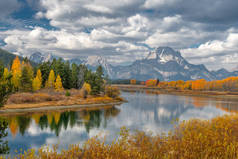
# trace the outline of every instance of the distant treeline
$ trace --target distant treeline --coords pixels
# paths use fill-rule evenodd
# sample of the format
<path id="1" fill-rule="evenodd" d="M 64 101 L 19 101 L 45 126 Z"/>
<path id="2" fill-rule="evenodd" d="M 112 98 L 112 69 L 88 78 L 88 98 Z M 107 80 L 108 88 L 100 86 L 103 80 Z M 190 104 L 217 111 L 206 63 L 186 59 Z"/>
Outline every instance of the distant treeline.
<path id="1" fill-rule="evenodd" d="M 131 82 L 131 79 L 116 79 L 112 80 L 112 79 L 108 81 L 112 84 L 132 84 Z M 135 80 L 135 83 L 132 83 L 135 84 L 140 84 L 144 81 Z"/>

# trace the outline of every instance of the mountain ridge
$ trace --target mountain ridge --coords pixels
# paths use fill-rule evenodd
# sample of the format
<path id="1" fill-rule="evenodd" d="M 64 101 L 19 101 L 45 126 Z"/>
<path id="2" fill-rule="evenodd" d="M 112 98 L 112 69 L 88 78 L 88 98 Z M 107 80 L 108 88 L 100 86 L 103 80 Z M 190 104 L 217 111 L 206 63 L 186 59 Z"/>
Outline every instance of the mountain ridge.
<path id="1" fill-rule="evenodd" d="M 125 66 L 114 66 L 107 62 L 106 58 L 99 56 L 89 56 L 84 60 L 77 58 L 67 60 L 72 64 L 73 63 L 80 64 L 84 64 L 92 70 L 96 70 L 96 66 L 102 65 L 105 73 L 112 79 L 129 79 L 134 78 L 138 80 L 146 80 L 152 78 L 158 78 L 161 80 L 169 81 L 176 80 L 188 80 L 205 79 L 209 81 L 212 80 L 217 80 L 226 78 L 232 76 L 238 76 L 238 71 L 230 72 L 223 68 L 216 71 L 209 71 L 203 64 L 197 65 L 192 64 L 188 62 L 185 58 L 183 58 L 180 52 L 176 51 L 169 47 L 165 46 L 166 47 L 159 47 L 155 49 L 148 53 L 148 55 L 144 58 L 139 60 L 135 60 L 132 64 Z M 60 58 L 51 54 L 45 54 L 38 52 L 36 52 L 29 56 L 29 60 L 39 63 L 53 60 L 53 58 Z"/>

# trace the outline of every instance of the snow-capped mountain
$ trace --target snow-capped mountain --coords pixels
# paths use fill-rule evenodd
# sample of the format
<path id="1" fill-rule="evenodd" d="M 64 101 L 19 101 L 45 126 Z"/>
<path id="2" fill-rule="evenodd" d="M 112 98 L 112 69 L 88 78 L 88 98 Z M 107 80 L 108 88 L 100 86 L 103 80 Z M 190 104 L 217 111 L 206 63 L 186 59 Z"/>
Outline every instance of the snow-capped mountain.
<path id="1" fill-rule="evenodd" d="M 45 54 L 38 52 L 34 52 L 36 53 L 31 54 L 29 58 L 29 60 L 34 62 L 37 63 L 41 63 L 51 61 L 55 58 L 57 59 L 60 58 L 51 54 Z"/>
<path id="2" fill-rule="evenodd" d="M 68 60 L 70 64 L 74 63 L 78 65 L 82 64 L 86 61 L 81 60 L 83 59 L 78 58 L 75 58 Z"/>
<path id="3" fill-rule="evenodd" d="M 187 61 L 181 56 L 180 52 L 176 51 L 169 47 L 159 47 L 148 54 L 146 58 L 139 60 L 134 61 L 131 65 L 125 66 L 113 66 L 107 62 L 105 58 L 101 56 L 88 56 L 85 61 L 80 58 L 75 58 L 68 60 L 72 65 L 72 63 L 81 64 L 85 64 L 89 68 L 95 71 L 100 64 L 104 69 L 104 73 L 110 77 L 108 78 L 115 79 L 129 79 L 134 78 L 138 80 L 146 80 L 152 78 L 157 78 L 161 80 L 169 81 L 176 80 L 188 80 L 203 79 L 210 80 L 223 79 L 232 76 L 238 76 L 238 71 L 230 72 L 224 69 L 221 69 L 217 71 L 210 71 L 203 65 L 196 65 L 192 64 Z M 31 55 L 29 59 L 37 63 L 43 63 L 41 62 L 52 61 L 55 57 L 56 59 L 60 58 L 51 54 L 44 54 L 37 52 Z"/>
<path id="4" fill-rule="evenodd" d="M 89 68 L 93 70 L 97 70 L 96 69 L 100 64 L 103 68 L 105 73 L 106 74 L 110 77 L 114 76 L 113 75 L 113 66 L 107 62 L 107 61 L 104 57 L 100 56 L 90 56 L 82 63 L 84 64 Z"/>
<path id="5" fill-rule="evenodd" d="M 167 47 L 160 47 L 152 51 L 151 51 L 145 59 L 140 60 L 136 60 L 134 63 L 129 66 L 120 66 L 113 70 L 113 74 L 114 73 L 112 77 L 116 79 L 126 79 L 135 78 L 139 80 L 146 80 L 150 78 L 158 78 L 161 80 L 171 81 L 172 80 L 187 80 L 200 79 L 202 78 L 208 80 L 213 80 L 217 78 L 212 74 L 212 73 L 208 71 L 204 65 L 194 65 L 189 63 L 183 58 L 179 52 L 175 51 L 171 48 Z"/>

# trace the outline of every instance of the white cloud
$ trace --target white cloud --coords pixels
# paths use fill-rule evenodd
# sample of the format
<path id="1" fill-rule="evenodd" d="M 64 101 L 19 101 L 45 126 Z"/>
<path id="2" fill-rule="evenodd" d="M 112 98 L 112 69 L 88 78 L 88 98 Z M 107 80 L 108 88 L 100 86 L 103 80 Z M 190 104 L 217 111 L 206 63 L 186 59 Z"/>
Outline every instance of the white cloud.
<path id="1" fill-rule="evenodd" d="M 176 0 L 146 0 L 144 4 L 144 7 L 147 8 L 155 8 L 160 6 L 167 5 L 174 3 Z"/>
<path id="2" fill-rule="evenodd" d="M 224 64 L 228 65 L 229 61 L 234 65 L 236 54 L 238 39 L 236 34 L 236 25 L 229 22 L 225 23 L 226 19 L 232 18 L 229 13 L 221 15 L 220 13 L 215 14 L 217 9 L 221 11 L 225 10 L 228 6 L 233 7 L 238 4 L 230 0 L 225 4 L 220 0 L 219 3 L 214 4 L 215 9 L 207 8 L 205 1 L 198 3 L 194 0 L 185 3 L 184 0 L 117 0 L 115 3 L 108 0 L 40 0 L 37 8 L 37 12 L 33 17 L 37 20 L 48 19 L 50 25 L 56 28 L 55 30 L 50 30 L 40 27 L 31 27 L 27 26 L 28 30 L 15 28 L 0 32 L 0 40 L 2 40 L 7 44 L 3 47 L 10 51 L 27 55 L 37 51 L 56 54 L 67 58 L 72 57 L 98 54 L 107 56 L 109 61 L 113 63 L 127 63 L 146 56 L 148 52 L 147 44 L 150 47 L 169 46 L 175 49 L 181 50 L 184 56 L 194 63 L 203 63 L 211 68 L 215 68 L 210 64 L 219 65 Z M 198 15 L 190 13 L 202 8 Z M 15 0 L 9 0 L 12 2 L 7 6 L 15 6 Z M 216 21 L 216 19 L 224 20 L 224 23 Z M 29 0 L 29 4 L 33 6 L 33 2 Z M 8 7 L 16 9 L 18 7 Z M 13 23 L 19 23 L 18 20 Z M 214 59 L 213 55 L 218 57 Z"/>
<path id="3" fill-rule="evenodd" d="M 209 41 L 203 44 L 202 44 L 197 48 L 189 48 L 181 50 L 182 54 L 186 57 L 192 59 L 189 61 L 196 63 L 197 63 L 202 60 L 212 69 L 217 69 L 223 67 L 224 67 L 231 70 L 233 68 L 237 65 L 238 60 L 235 59 L 237 59 L 238 49 L 238 33 L 234 32 L 230 32 L 225 40 L 217 40 Z M 196 59 L 200 59 L 199 61 Z"/>
<path id="4" fill-rule="evenodd" d="M 93 4 L 86 4 L 88 5 L 84 5 L 84 8 L 88 9 L 88 10 L 97 12 L 102 13 L 112 13 L 112 10 L 104 6 L 97 5 Z"/>

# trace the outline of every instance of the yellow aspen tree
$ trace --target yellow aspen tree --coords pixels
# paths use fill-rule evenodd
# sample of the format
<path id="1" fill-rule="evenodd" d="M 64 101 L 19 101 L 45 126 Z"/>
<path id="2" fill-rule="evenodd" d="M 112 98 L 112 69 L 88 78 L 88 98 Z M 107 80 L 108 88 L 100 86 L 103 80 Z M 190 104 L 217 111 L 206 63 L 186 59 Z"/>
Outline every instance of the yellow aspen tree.
<path id="1" fill-rule="evenodd" d="M 41 87 L 41 83 L 38 77 L 36 76 L 33 80 L 32 85 L 33 91 L 36 91 L 40 89 Z"/>
<path id="2" fill-rule="evenodd" d="M 86 83 L 84 83 L 82 88 L 87 91 L 87 92 L 89 95 L 91 91 L 91 87 L 90 84 L 89 84 L 85 82 Z"/>
<path id="3" fill-rule="evenodd" d="M 63 90 L 62 81 L 61 83 L 61 78 L 58 74 L 56 79 L 55 86 L 55 90 L 58 91 L 62 91 Z"/>
<path id="4" fill-rule="evenodd" d="M 4 68 L 3 79 L 5 80 L 10 74 L 9 70 L 6 68 Z"/>
<path id="5" fill-rule="evenodd" d="M 50 72 L 46 86 L 48 88 L 54 88 L 55 78 L 55 74 L 53 70 L 50 71 Z"/>
<path id="6" fill-rule="evenodd" d="M 32 81 L 34 77 L 34 72 L 32 67 L 30 63 L 28 62 L 26 65 L 28 73 L 28 76 Z"/>
<path id="7" fill-rule="evenodd" d="M 37 72 L 36 77 L 39 79 L 40 83 L 40 87 L 42 84 L 42 74 L 40 69 L 38 69 Z"/>
<path id="8" fill-rule="evenodd" d="M 17 91 L 20 86 L 21 69 L 21 63 L 17 55 L 16 57 L 13 61 L 11 69 L 13 77 L 12 75 L 12 82 L 15 89 L 16 89 Z"/>

